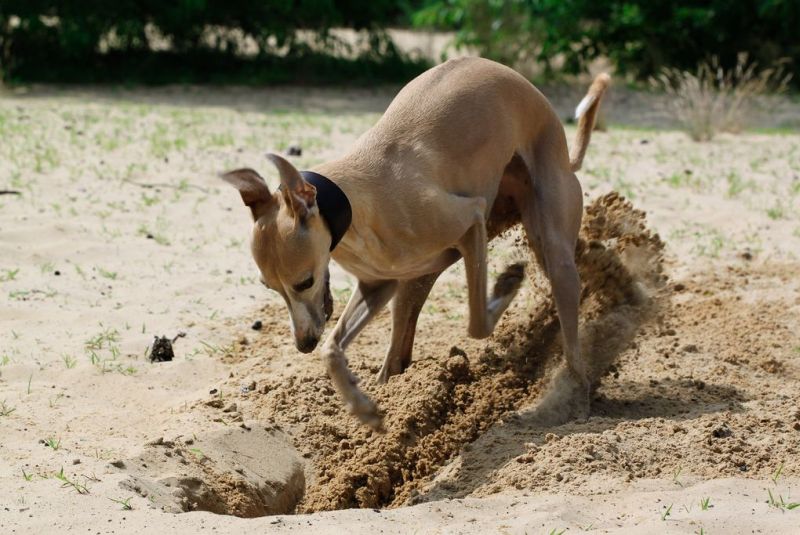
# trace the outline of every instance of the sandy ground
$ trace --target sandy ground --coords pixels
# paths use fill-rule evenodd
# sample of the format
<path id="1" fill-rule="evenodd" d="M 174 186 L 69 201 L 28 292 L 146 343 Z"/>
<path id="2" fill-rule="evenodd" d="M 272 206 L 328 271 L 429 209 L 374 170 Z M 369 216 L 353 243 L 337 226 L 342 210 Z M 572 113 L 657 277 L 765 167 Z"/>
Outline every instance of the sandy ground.
<path id="1" fill-rule="evenodd" d="M 797 105 L 783 100 L 768 126 L 781 132 L 722 136 L 698 145 L 679 132 L 652 129 L 665 121 L 652 100 L 624 92 L 613 93 L 606 114 L 611 130 L 594 136 L 581 177 L 587 204 L 607 210 L 606 225 L 585 228 L 584 240 L 602 245 L 585 253 L 584 344 L 598 360 L 598 386 L 589 420 L 560 423 L 542 417 L 550 382 L 558 381 L 559 343 L 545 284 L 535 272 L 493 339 L 479 343 L 465 338 L 466 290 L 460 265 L 443 275 L 421 315 L 413 367 L 382 388 L 369 383 L 381 362 L 389 327 L 386 313 L 367 329 L 348 354 L 353 367 L 387 414 L 388 434 L 372 435 L 343 413 L 317 358 L 297 353 L 290 342 L 283 303 L 259 285 L 247 246 L 249 219 L 236 193 L 217 181 L 215 172 L 244 165 L 260 169 L 275 183 L 262 153 L 298 143 L 304 150 L 296 165 L 306 167 L 338 154 L 379 117 L 392 91 L 204 89 L 94 90 L 39 88 L 4 93 L 0 102 L 0 188 L 20 191 L 0 199 L 0 532 L 39 533 L 56 529 L 104 533 L 214 530 L 228 532 L 550 533 L 560 532 L 791 533 L 800 523 L 800 481 L 800 258 L 800 135 L 786 131 L 800 114 Z M 265 514 L 252 497 L 271 496 L 270 506 L 306 514 L 246 519 L 200 511 L 175 515 L 148 484 L 169 476 L 201 482 L 215 498 L 206 504 L 177 499 L 171 510 L 202 508 L 246 516 Z M 282 476 L 292 485 L 265 488 L 241 471 L 243 448 L 236 437 L 255 422 L 266 430 L 255 440 L 262 463 L 246 470 Z M 492 246 L 492 273 L 529 253 L 513 231 Z M 154 336 L 181 334 L 171 363 L 150 364 L 145 356 Z M 336 315 L 340 312 L 353 281 L 335 269 Z M 576 91 L 552 90 L 559 112 L 566 117 Z M 647 216 L 601 195 L 618 190 Z M 178 463 L 162 469 L 153 455 L 168 452 Z M 299 485 L 303 492 L 290 503 L 279 501 Z"/>

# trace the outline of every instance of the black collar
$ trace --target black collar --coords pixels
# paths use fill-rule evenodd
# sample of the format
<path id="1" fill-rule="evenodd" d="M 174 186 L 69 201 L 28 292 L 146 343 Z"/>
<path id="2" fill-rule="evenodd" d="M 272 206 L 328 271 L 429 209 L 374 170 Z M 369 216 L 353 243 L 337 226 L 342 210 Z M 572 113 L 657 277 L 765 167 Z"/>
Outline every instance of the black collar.
<path id="1" fill-rule="evenodd" d="M 320 213 L 327 225 L 332 237 L 330 250 L 333 251 L 350 226 L 352 218 L 352 212 L 350 203 L 346 195 L 334 182 L 322 175 L 311 171 L 301 171 L 300 173 L 305 180 L 316 188 L 316 202 Z"/>

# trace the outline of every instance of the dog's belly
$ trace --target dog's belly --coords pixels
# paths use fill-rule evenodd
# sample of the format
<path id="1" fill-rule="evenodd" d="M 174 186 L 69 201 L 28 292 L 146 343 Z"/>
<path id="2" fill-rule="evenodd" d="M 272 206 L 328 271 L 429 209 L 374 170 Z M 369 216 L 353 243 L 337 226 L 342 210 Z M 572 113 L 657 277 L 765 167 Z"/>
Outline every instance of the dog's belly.
<path id="1" fill-rule="evenodd" d="M 454 248 L 449 248 L 440 252 L 431 258 L 423 259 L 417 259 L 413 262 L 393 263 L 377 263 L 368 260 L 362 256 L 357 257 L 341 256 L 336 259 L 344 269 L 360 280 L 373 282 L 385 280 L 408 280 L 420 277 L 427 274 L 439 272 L 445 269 L 461 258 L 460 253 Z"/>
<path id="2" fill-rule="evenodd" d="M 521 206 L 525 205 L 532 194 L 531 189 L 531 179 L 528 170 L 521 157 L 516 154 L 506 167 L 498 188 L 498 192 L 487 220 L 487 235 L 490 240 L 519 223 L 521 219 Z"/>

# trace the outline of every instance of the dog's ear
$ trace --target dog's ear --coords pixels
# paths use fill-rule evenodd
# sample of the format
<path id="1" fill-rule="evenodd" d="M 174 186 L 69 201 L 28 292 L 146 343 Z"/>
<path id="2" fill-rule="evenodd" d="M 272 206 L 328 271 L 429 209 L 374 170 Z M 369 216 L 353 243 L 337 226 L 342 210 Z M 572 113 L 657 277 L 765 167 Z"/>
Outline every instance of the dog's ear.
<path id="1" fill-rule="evenodd" d="M 282 183 L 281 191 L 287 203 L 291 208 L 296 218 L 301 221 L 305 219 L 311 211 L 316 206 L 316 188 L 312 185 L 306 182 L 294 166 L 289 162 L 277 154 L 270 153 L 266 155 L 279 171 L 281 183 Z"/>
<path id="2" fill-rule="evenodd" d="M 274 200 L 265 181 L 254 169 L 243 168 L 221 174 L 219 177 L 235 187 L 239 192 L 245 205 L 251 209 L 254 220 L 258 220 L 260 216 L 264 214 L 269 206 Z"/>

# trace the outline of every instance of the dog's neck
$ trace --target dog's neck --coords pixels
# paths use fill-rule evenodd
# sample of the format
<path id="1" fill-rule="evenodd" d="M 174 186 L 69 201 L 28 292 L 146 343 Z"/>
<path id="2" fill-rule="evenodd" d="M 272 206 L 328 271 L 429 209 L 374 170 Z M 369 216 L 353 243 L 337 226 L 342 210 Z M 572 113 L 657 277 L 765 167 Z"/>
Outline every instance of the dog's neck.
<path id="1" fill-rule="evenodd" d="M 330 251 L 333 251 L 349 228 L 352 220 L 352 210 L 351 205 L 346 195 L 339 186 L 325 176 L 312 171 L 301 171 L 304 180 L 316 187 L 316 201 L 320 214 L 325 222 L 331 235 L 331 242 Z"/>

